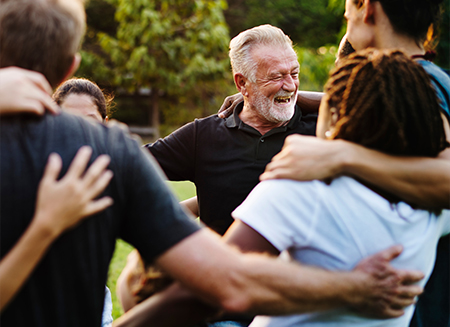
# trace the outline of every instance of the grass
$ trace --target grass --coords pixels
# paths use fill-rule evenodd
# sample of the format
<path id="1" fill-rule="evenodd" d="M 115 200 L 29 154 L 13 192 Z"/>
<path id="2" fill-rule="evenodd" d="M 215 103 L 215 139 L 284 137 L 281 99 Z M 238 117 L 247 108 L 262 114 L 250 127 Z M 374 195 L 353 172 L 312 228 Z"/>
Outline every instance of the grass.
<path id="1" fill-rule="evenodd" d="M 133 248 L 132 246 L 125 242 L 121 240 L 117 240 L 116 244 L 116 248 L 110 265 L 108 277 L 107 285 L 110 289 L 112 295 L 113 309 L 112 315 L 114 319 L 120 317 L 123 313 L 123 311 L 116 295 L 116 281 L 125 265 L 127 257 Z M 168 182 L 171 188 L 181 201 L 196 195 L 196 193 L 194 184 L 190 182 Z"/>

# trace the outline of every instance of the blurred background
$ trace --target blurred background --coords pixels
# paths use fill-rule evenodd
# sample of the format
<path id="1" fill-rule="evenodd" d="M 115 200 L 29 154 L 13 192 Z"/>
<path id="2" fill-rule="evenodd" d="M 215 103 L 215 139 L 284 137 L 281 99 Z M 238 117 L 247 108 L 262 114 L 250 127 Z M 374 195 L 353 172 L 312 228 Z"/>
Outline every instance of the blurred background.
<path id="1" fill-rule="evenodd" d="M 321 91 L 330 70 L 333 66 L 338 43 L 345 32 L 344 0 L 318 0 L 310 1 L 288 0 L 89 0 L 86 5 L 88 28 L 82 48 L 82 63 L 76 77 L 85 77 L 97 82 L 101 88 L 115 96 L 112 118 L 125 122 L 147 142 L 166 135 L 195 118 L 207 116 L 216 113 L 226 96 L 236 93 L 232 78 L 228 55 L 229 40 L 243 30 L 266 23 L 279 27 L 294 41 L 301 67 L 300 90 Z M 443 5 L 445 10 L 440 28 L 440 41 L 436 48 L 438 55 L 435 62 L 443 68 L 450 68 L 449 24 L 450 0 Z"/>

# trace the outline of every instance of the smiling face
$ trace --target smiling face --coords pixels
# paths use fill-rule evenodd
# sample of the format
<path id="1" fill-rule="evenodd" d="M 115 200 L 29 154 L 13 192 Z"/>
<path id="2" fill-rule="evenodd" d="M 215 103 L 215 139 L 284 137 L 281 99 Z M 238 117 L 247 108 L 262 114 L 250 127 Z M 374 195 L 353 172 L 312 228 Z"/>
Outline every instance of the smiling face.
<path id="1" fill-rule="evenodd" d="M 257 68 L 255 82 L 247 81 L 248 87 L 247 102 L 252 108 L 267 121 L 273 123 L 285 122 L 293 117 L 299 83 L 299 72 L 300 68 L 296 54 L 292 48 L 286 47 L 283 49 L 271 46 L 260 46 L 254 48 L 252 51 L 253 58 L 257 64 Z"/>
<path id="2" fill-rule="evenodd" d="M 79 115 L 92 118 L 100 122 L 103 121 L 102 117 L 98 110 L 98 108 L 93 99 L 90 95 L 85 94 L 71 93 L 65 98 L 61 104 L 62 109 L 72 114 Z"/>

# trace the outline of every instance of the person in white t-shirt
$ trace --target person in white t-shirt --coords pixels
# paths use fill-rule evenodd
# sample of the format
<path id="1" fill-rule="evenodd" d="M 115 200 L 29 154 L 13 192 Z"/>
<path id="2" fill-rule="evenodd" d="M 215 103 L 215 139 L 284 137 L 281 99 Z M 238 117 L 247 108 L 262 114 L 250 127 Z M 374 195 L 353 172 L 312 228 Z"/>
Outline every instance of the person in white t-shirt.
<path id="1" fill-rule="evenodd" d="M 450 211 L 433 212 L 412 207 L 394 196 L 367 183 L 348 177 L 338 177 L 327 183 L 320 181 L 303 182 L 288 180 L 271 180 L 260 183 L 233 213 L 235 221 L 224 237 L 227 242 L 236 244 L 245 251 L 264 251 L 275 255 L 285 250 L 293 260 L 331 270 L 351 270 L 363 258 L 395 244 L 401 244 L 404 248 L 402 254 L 391 263 L 399 269 L 421 269 L 426 276 L 419 284 L 424 286 L 431 273 L 435 259 L 437 242 L 441 236 L 450 233 Z M 325 87 L 325 96 L 320 108 L 317 130 L 317 137 L 329 139 L 342 139 L 360 144 L 372 149 L 395 155 L 434 157 L 448 146 L 439 112 L 439 104 L 426 71 L 400 51 L 393 51 L 369 49 L 352 55 L 337 65 Z M 413 314 L 414 306 L 405 309 L 405 315 L 391 319 L 371 319 L 345 308 L 309 314 L 275 317 L 257 316 L 250 327 L 273 326 L 279 327 L 288 326 L 360 326 L 407 327 Z"/>

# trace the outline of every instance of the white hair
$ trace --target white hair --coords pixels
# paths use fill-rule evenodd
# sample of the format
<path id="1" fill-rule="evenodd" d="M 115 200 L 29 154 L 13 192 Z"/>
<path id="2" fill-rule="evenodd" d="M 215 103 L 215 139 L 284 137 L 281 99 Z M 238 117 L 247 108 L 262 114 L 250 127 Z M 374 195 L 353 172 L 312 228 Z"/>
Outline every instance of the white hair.
<path id="1" fill-rule="evenodd" d="M 240 73 L 254 83 L 256 80 L 257 63 L 253 60 L 252 53 L 252 49 L 257 46 L 265 45 L 266 46 L 289 47 L 293 49 L 293 45 L 291 39 L 280 29 L 271 25 L 267 24 L 249 29 L 239 34 L 230 41 L 230 49 L 229 54 L 233 75 Z"/>

